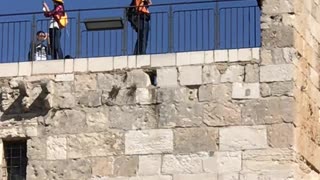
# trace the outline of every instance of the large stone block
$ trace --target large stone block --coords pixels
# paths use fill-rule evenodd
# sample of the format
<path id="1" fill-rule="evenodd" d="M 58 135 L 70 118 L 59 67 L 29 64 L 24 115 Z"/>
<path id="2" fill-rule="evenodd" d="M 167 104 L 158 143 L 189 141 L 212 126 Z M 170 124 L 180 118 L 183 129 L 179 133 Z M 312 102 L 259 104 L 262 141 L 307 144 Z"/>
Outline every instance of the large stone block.
<path id="1" fill-rule="evenodd" d="M 275 26 L 277 25 L 273 25 L 271 28 L 265 29 L 262 32 L 262 47 L 270 48 L 277 47 L 281 47 L 279 48 L 286 47 L 292 47 L 294 44 L 294 31 L 293 27 L 281 25 Z"/>
<path id="2" fill-rule="evenodd" d="M 200 86 L 198 95 L 199 97 L 199 101 L 201 102 L 205 101 L 206 102 L 221 102 L 219 103 L 225 102 L 231 100 L 232 88 L 233 87 L 229 84 L 221 84 L 217 85 L 206 85 Z"/>
<path id="3" fill-rule="evenodd" d="M 113 174 L 113 169 L 114 169 L 113 165 L 114 161 L 114 157 L 97 157 L 99 158 L 94 158 L 91 160 L 92 164 L 92 175 L 95 176 L 112 176 Z"/>
<path id="4" fill-rule="evenodd" d="M 42 160 L 46 159 L 46 140 L 45 138 L 34 137 L 32 138 L 27 140 L 27 156 L 29 160 Z"/>
<path id="5" fill-rule="evenodd" d="M 289 169 L 290 170 L 280 170 L 265 172 L 245 172 L 240 174 L 240 180 L 261 180 L 259 179 L 268 180 L 284 180 L 291 179 L 293 178 L 295 174 L 294 171 Z"/>
<path id="6" fill-rule="evenodd" d="M 267 127 L 268 142 L 269 146 L 273 147 L 274 148 L 281 148 L 292 147 L 294 143 L 294 128 L 293 124 L 289 123 L 283 123 L 281 124 L 274 124 Z"/>
<path id="7" fill-rule="evenodd" d="M 228 173 L 224 174 L 219 174 L 218 177 L 219 180 L 239 180 L 240 176 L 240 174 L 238 173 Z"/>
<path id="8" fill-rule="evenodd" d="M 138 174 L 143 176 L 158 175 L 161 173 L 161 167 L 162 159 L 160 155 L 147 155 L 145 156 L 140 156 L 139 159 L 139 167 Z"/>
<path id="9" fill-rule="evenodd" d="M 157 86 L 162 87 L 171 87 L 178 86 L 178 76 L 177 69 L 175 68 L 163 68 L 161 69 L 157 69 Z"/>
<path id="10" fill-rule="evenodd" d="M 81 111 L 75 110 L 61 110 L 63 111 L 51 112 L 53 114 L 51 114 L 45 118 L 45 122 L 46 126 L 44 127 L 48 133 L 55 134 L 56 134 L 79 133 L 84 131 L 86 127 L 86 120 L 85 113 Z"/>
<path id="11" fill-rule="evenodd" d="M 109 108 L 110 122 L 110 128 L 129 130 L 134 129 L 153 129 L 157 127 L 157 123 L 156 112 L 155 108 L 151 106 L 140 106 L 142 107 L 136 106 L 113 106 Z"/>
<path id="12" fill-rule="evenodd" d="M 233 125 L 237 125 L 241 124 L 241 109 L 239 105 L 226 101 L 227 102 L 209 103 L 205 104 L 204 107 L 204 117 L 203 122 L 208 126 L 220 126 Z"/>
<path id="13" fill-rule="evenodd" d="M 225 150 L 236 150 L 255 149 L 259 149 L 266 148 L 268 147 L 267 140 L 267 134 L 266 127 L 264 126 L 252 126 L 250 127 L 240 126 L 238 127 L 233 127 L 221 128 L 219 132 L 219 140 L 220 150 L 224 151 Z"/>
<path id="14" fill-rule="evenodd" d="M 162 104 L 158 106 L 159 110 L 159 127 L 168 128 L 179 126 L 180 127 L 198 127 L 202 124 L 203 116 L 203 105 L 199 103 L 194 103 L 190 102 L 192 103 L 176 103 Z"/>
<path id="15" fill-rule="evenodd" d="M 241 170 L 242 161 L 241 158 L 241 152 L 239 151 L 237 152 L 215 152 L 213 157 L 210 157 L 204 160 L 203 163 L 204 167 L 204 171 L 210 173 L 216 173 L 221 174 L 225 173 L 240 172 Z"/>
<path id="16" fill-rule="evenodd" d="M 88 179 L 91 175 L 91 169 L 90 167 L 91 165 L 89 160 L 81 160 L 77 159 L 79 160 L 70 160 L 48 161 L 28 161 L 27 178 L 28 180 L 49 179 Z"/>
<path id="17" fill-rule="evenodd" d="M 114 131 L 114 132 L 110 131 L 109 132 L 95 133 L 90 133 L 74 135 L 68 135 L 67 138 L 67 154 L 68 158 L 83 158 L 88 157 L 103 156 L 123 154 L 124 152 L 124 145 L 123 134 L 119 132 Z"/>
<path id="18" fill-rule="evenodd" d="M 92 107 L 98 107 L 102 105 L 102 91 L 100 90 L 92 90 L 88 91 L 85 91 L 80 94 L 77 94 L 78 104 L 83 105 L 81 106 Z"/>
<path id="19" fill-rule="evenodd" d="M 97 85 L 96 74 L 83 74 L 79 75 L 75 75 L 75 82 L 74 80 L 75 91 L 83 92 L 84 91 L 91 90 L 95 90 L 97 89 Z"/>
<path id="20" fill-rule="evenodd" d="M 98 132 L 106 130 L 110 127 L 109 113 L 109 109 L 105 107 L 101 107 L 99 108 L 91 108 L 83 109 L 84 112 L 85 110 L 85 117 L 86 127 L 88 128 L 88 132 Z"/>
<path id="21" fill-rule="evenodd" d="M 125 82 L 126 75 L 125 73 L 113 74 L 108 74 L 98 73 L 96 77 L 97 88 L 104 91 L 110 92 L 115 87 L 121 87 L 125 86 L 124 80 Z"/>
<path id="22" fill-rule="evenodd" d="M 157 102 L 160 103 L 171 103 L 188 102 L 196 100 L 197 92 L 197 90 L 195 89 L 191 89 L 183 87 L 176 87 L 174 88 L 163 88 L 157 89 L 157 96 L 156 94 Z"/>
<path id="23" fill-rule="evenodd" d="M 142 176 L 134 177 L 130 177 L 129 180 L 172 180 L 172 177 L 167 175 L 159 175 L 155 176 Z"/>
<path id="24" fill-rule="evenodd" d="M 294 82 L 290 81 L 288 82 L 281 82 L 265 83 L 261 83 L 260 85 L 260 89 L 261 95 L 262 97 L 275 96 L 293 96 L 294 84 Z"/>
<path id="25" fill-rule="evenodd" d="M 166 129 L 159 129 L 157 130 L 150 130 L 132 131 L 128 131 L 125 135 L 125 153 L 128 154 L 148 154 L 169 153 L 173 151 L 173 134 L 172 130 Z"/>
<path id="26" fill-rule="evenodd" d="M 207 155 L 209 154 L 193 154 L 189 155 L 165 155 L 163 156 L 162 169 L 162 173 L 165 174 L 191 174 L 202 173 L 203 171 L 203 165 L 202 160 L 209 156 Z"/>
<path id="27" fill-rule="evenodd" d="M 67 159 L 67 142 L 66 137 L 57 137 L 49 136 L 47 140 L 47 151 L 46 149 L 47 155 L 47 159 L 50 160 L 54 160 Z"/>
<path id="28" fill-rule="evenodd" d="M 202 84 L 202 67 L 200 66 L 186 66 L 184 67 L 180 67 L 179 70 L 179 80 L 181 85 L 198 85 Z"/>
<path id="29" fill-rule="evenodd" d="M 235 99 L 256 99 L 260 97 L 260 90 L 259 83 L 233 83 L 232 94 L 232 98 Z"/>
<path id="30" fill-rule="evenodd" d="M 215 62 L 227 62 L 228 60 L 228 50 L 215 50 L 214 53 L 215 58 Z"/>
<path id="31" fill-rule="evenodd" d="M 205 151 L 203 152 L 216 151 L 218 148 L 218 129 L 212 128 L 179 128 L 174 130 L 174 152 L 182 154 L 187 153 L 195 153 Z"/>
<path id="32" fill-rule="evenodd" d="M 216 174 L 206 174 L 202 173 L 204 174 L 178 174 L 173 176 L 173 180 L 218 180 L 218 175 Z"/>
<path id="33" fill-rule="evenodd" d="M 222 73 L 221 78 L 221 82 L 243 82 L 244 76 L 244 66 L 236 65 L 232 65 L 228 67 L 224 73 Z"/>
<path id="34" fill-rule="evenodd" d="M 155 104 L 156 102 L 156 89 L 152 88 L 154 89 L 141 88 L 137 88 L 135 93 L 136 97 L 136 103 L 142 105 L 146 105 Z"/>
<path id="35" fill-rule="evenodd" d="M 294 66 L 291 64 L 281 64 L 277 65 L 273 65 L 261 66 L 260 69 L 260 82 L 270 82 L 285 81 L 289 81 L 293 80 L 294 72 Z"/>
<path id="36" fill-rule="evenodd" d="M 247 64 L 245 67 L 245 79 L 244 81 L 248 83 L 254 83 L 259 82 L 259 65 L 257 64 Z"/>
<path id="37" fill-rule="evenodd" d="M 137 88 L 134 86 L 129 88 L 123 89 L 122 90 L 120 86 L 114 86 L 111 91 L 103 91 L 101 99 L 103 105 L 104 104 L 105 104 L 109 106 L 113 106 L 117 105 L 120 106 L 127 105 L 131 105 L 136 104 L 137 96 Z M 147 98 L 149 97 L 148 95 Z"/>
<path id="38" fill-rule="evenodd" d="M 220 80 L 221 76 L 219 70 L 215 67 L 217 66 L 211 65 L 207 65 L 203 67 L 203 77 L 202 77 L 204 85 L 205 84 L 219 84 L 220 82 Z"/>
<path id="39" fill-rule="evenodd" d="M 138 170 L 138 162 L 139 164 L 138 157 L 136 156 L 119 156 L 121 157 L 116 157 L 113 165 L 114 171 L 113 175 L 116 176 L 123 176 L 128 177 L 136 175 Z"/>
<path id="40" fill-rule="evenodd" d="M 151 84 L 150 78 L 149 75 L 141 70 L 133 70 L 129 72 L 127 72 L 127 77 L 126 82 L 128 87 L 134 86 L 138 88 L 145 88 L 150 86 Z"/>
<path id="41" fill-rule="evenodd" d="M 281 98 L 269 98 L 257 101 L 250 101 L 246 102 L 241 111 L 242 123 L 243 124 L 252 125 L 281 123 L 284 122 L 293 122 L 294 118 L 295 107 L 294 104 L 295 103 L 293 98 L 290 98 L 285 97 Z"/>

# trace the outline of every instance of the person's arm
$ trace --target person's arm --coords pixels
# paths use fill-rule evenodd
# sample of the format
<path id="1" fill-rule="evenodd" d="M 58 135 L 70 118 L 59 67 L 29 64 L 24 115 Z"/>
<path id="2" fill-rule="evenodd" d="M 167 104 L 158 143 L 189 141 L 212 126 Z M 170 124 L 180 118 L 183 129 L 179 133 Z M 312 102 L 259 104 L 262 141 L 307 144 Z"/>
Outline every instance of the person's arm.
<path id="1" fill-rule="evenodd" d="M 61 5 L 57 6 L 54 10 L 46 12 L 45 11 L 45 16 L 48 17 L 52 17 L 58 15 L 63 15 L 63 9 Z"/>

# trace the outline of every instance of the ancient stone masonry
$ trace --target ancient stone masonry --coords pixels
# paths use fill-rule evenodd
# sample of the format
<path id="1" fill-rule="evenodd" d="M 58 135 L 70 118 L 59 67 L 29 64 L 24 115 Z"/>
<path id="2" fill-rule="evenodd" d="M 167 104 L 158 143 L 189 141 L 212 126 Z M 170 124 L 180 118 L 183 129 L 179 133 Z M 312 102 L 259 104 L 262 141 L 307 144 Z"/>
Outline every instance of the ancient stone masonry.
<path id="1" fill-rule="evenodd" d="M 28 158 L 27 179 L 60 179 L 77 180 L 81 179 L 104 180 L 213 180 L 291 179 L 296 177 L 296 173 L 299 168 L 297 156 L 293 148 L 294 110 L 295 100 L 293 96 L 293 64 L 269 65 L 261 66 L 259 49 L 228 50 L 159 56 L 178 63 L 179 57 L 206 58 L 210 63 L 194 62 L 190 65 L 166 65 L 152 69 L 157 73 L 157 85 L 150 81 L 149 67 L 126 70 L 116 70 L 107 72 L 77 73 L 6 78 L 1 80 L 1 126 L 0 137 L 6 139 L 21 137 L 28 137 Z M 155 59 L 151 57 L 151 63 Z"/>
<path id="2" fill-rule="evenodd" d="M 18 139 L 27 139 L 27 155 L 28 159 L 27 180 L 173 180 L 320 180 L 320 127 L 319 56 L 320 28 L 319 13 L 320 4 L 318 0 L 264 0 L 262 4 L 262 48 L 254 48 L 176 53 L 170 54 L 64 60 L 4 64 L 0 76 L 1 97 L 0 110 L 0 155 L 3 160 L 3 142 Z M 0 161 L 2 177 L 6 174 L 6 161 Z M 11 68 L 17 71 L 4 71 Z M 156 81 L 151 77 L 156 74 Z"/>

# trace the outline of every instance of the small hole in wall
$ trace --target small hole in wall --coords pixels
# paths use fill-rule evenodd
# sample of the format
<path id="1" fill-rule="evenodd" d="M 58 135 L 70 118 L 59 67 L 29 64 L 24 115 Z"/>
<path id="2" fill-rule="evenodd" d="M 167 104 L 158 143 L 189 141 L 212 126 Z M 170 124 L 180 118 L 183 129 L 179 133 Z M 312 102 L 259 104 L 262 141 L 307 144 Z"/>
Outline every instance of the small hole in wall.
<path id="1" fill-rule="evenodd" d="M 250 89 L 246 89 L 245 92 L 245 96 L 250 96 L 251 92 L 251 90 Z"/>
<path id="2" fill-rule="evenodd" d="M 152 70 L 145 72 L 149 75 L 150 81 L 153 86 L 157 86 L 157 74 L 156 70 Z"/>

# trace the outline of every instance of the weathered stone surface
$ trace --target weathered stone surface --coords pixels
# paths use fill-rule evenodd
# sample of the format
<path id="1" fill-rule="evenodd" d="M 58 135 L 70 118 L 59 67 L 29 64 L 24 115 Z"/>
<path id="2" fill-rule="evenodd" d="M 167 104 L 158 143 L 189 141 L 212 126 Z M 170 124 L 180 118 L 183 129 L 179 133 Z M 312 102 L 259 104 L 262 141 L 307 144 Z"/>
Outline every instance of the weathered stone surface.
<path id="1" fill-rule="evenodd" d="M 186 102 L 193 101 L 197 100 L 197 89 L 191 89 L 183 87 L 179 88 L 161 88 L 157 90 L 157 96 L 156 94 L 157 102 L 160 103 L 171 103 Z"/>
<path id="2" fill-rule="evenodd" d="M 113 167 L 114 159 L 113 157 L 98 157 L 100 158 L 95 158 L 91 160 L 92 164 L 92 175 L 95 176 L 111 176 L 113 175 L 114 165 Z"/>
<path id="3" fill-rule="evenodd" d="M 280 64 L 276 65 L 272 65 L 262 66 L 260 68 L 260 82 L 269 82 L 286 81 L 290 81 L 293 79 L 294 73 L 294 66 L 291 64 Z"/>
<path id="4" fill-rule="evenodd" d="M 244 66 L 236 65 L 232 65 L 230 66 L 229 66 L 225 72 L 221 75 L 221 82 L 243 82 L 244 76 Z"/>
<path id="5" fill-rule="evenodd" d="M 173 180 L 197 180 L 195 179 L 200 180 L 218 180 L 218 178 L 217 174 L 178 174 L 173 176 Z"/>
<path id="6" fill-rule="evenodd" d="M 283 123 L 281 124 L 274 124 L 267 127 L 268 142 L 269 146 L 273 147 L 274 148 L 281 148 L 292 147 L 294 143 L 294 128 L 293 124 L 289 123 Z"/>
<path id="7" fill-rule="evenodd" d="M 281 47 L 279 48 L 286 47 L 292 47 L 294 43 L 293 27 L 285 26 L 281 25 L 275 26 L 277 25 L 273 25 L 272 28 L 262 30 L 262 46 L 265 47 Z"/>
<path id="8" fill-rule="evenodd" d="M 89 160 L 77 159 L 79 160 L 70 160 L 48 161 L 29 161 L 27 173 L 27 179 L 35 180 L 44 179 L 77 179 L 81 180 L 88 179 L 90 176 L 91 172 L 90 165 L 91 165 Z"/>
<path id="9" fill-rule="evenodd" d="M 119 87 L 124 86 L 125 77 L 126 77 L 125 73 L 121 74 L 106 74 L 98 73 L 96 79 L 97 77 L 97 85 L 98 89 L 109 92 L 110 91 L 111 91 L 114 86 L 115 86 Z"/>
<path id="10" fill-rule="evenodd" d="M 254 83 L 259 82 L 259 68 L 258 64 L 247 64 L 245 67 L 245 74 L 244 81 L 248 83 Z"/>
<path id="11" fill-rule="evenodd" d="M 127 72 L 127 85 L 128 87 L 135 86 L 138 88 L 145 88 L 150 86 L 151 84 L 150 78 L 148 74 L 147 74 L 141 70 L 133 70 L 129 72 Z"/>
<path id="12" fill-rule="evenodd" d="M 27 140 L 27 156 L 29 160 L 41 160 L 46 159 L 46 149 L 47 151 L 46 143 L 46 139 L 44 138 L 33 137 L 33 138 Z"/>
<path id="13" fill-rule="evenodd" d="M 110 128 L 129 130 L 132 129 L 152 129 L 157 127 L 157 123 L 156 112 L 155 108 L 151 106 L 124 106 L 120 107 L 118 106 L 114 106 L 109 108 L 110 122 Z"/>
<path id="14" fill-rule="evenodd" d="M 139 167 L 138 174 L 144 176 L 157 175 L 161 173 L 161 164 L 162 160 L 160 155 L 148 155 L 144 156 L 139 156 Z"/>
<path id="15" fill-rule="evenodd" d="M 136 103 L 141 104 L 139 105 L 144 105 L 155 104 L 156 102 L 156 94 L 155 89 L 138 88 L 137 87 L 136 94 Z"/>
<path id="16" fill-rule="evenodd" d="M 110 124 L 109 117 L 109 109 L 105 107 L 101 107 L 92 109 L 94 108 L 83 109 L 85 112 L 85 120 L 86 128 L 87 126 L 89 132 L 97 132 L 102 131 L 108 129 Z"/>
<path id="17" fill-rule="evenodd" d="M 277 96 L 293 96 L 294 83 L 292 82 L 275 82 L 271 83 L 261 83 L 260 85 L 260 89 L 261 95 L 262 97 Z"/>
<path id="18" fill-rule="evenodd" d="M 178 73 L 176 68 L 165 68 L 161 69 L 157 69 L 157 85 L 160 87 L 173 87 L 178 86 Z"/>
<path id="19" fill-rule="evenodd" d="M 259 83 L 233 83 L 232 92 L 232 98 L 235 99 L 256 99 L 260 97 L 260 90 Z"/>
<path id="20" fill-rule="evenodd" d="M 219 174 L 218 177 L 219 180 L 239 180 L 240 177 L 239 173 L 228 173 L 226 174 Z"/>
<path id="21" fill-rule="evenodd" d="M 146 176 L 134 177 L 130 177 L 129 180 L 172 180 L 172 177 L 167 175 L 160 175 L 156 176 Z"/>
<path id="22" fill-rule="evenodd" d="M 158 106 L 159 110 L 159 127 L 163 127 L 166 128 L 179 126 L 180 127 L 197 127 L 201 125 L 202 124 L 203 114 L 203 105 L 199 103 L 190 103 L 184 102 L 186 103 L 162 104 Z"/>
<path id="23" fill-rule="evenodd" d="M 52 114 L 48 116 L 45 118 L 45 122 L 47 126 L 45 128 L 48 133 L 57 134 L 74 133 L 83 132 L 86 126 L 86 122 L 85 113 L 81 111 L 75 110 L 61 110 L 63 111 L 51 112 Z M 69 128 L 72 127 L 74 128 Z"/>
<path id="24" fill-rule="evenodd" d="M 243 151 L 242 155 L 242 159 L 244 160 L 259 161 L 294 161 L 295 159 L 295 151 L 289 148 L 269 148 L 271 149 L 257 150 L 247 150 Z"/>
<path id="25" fill-rule="evenodd" d="M 198 85 L 202 84 L 202 67 L 200 66 L 186 66 L 182 67 L 179 67 L 179 80 L 181 85 Z"/>
<path id="26" fill-rule="evenodd" d="M 252 101 L 246 102 L 241 111 L 242 111 L 242 123 L 245 124 L 249 125 L 262 124 L 271 124 L 285 122 L 293 122 L 294 118 L 294 99 L 292 98 L 267 98 L 269 99 L 265 99 L 257 101 Z"/>
<path id="27" fill-rule="evenodd" d="M 201 173 L 203 172 L 203 168 L 202 161 L 204 158 L 208 157 L 208 154 L 193 154 L 189 155 L 165 155 L 163 156 L 162 169 L 162 173 L 167 174 L 192 174 Z"/>
<path id="28" fill-rule="evenodd" d="M 152 154 L 165 153 L 169 153 L 173 151 L 173 134 L 172 130 L 166 129 L 159 129 L 155 130 L 151 130 L 133 131 L 128 131 L 125 135 L 125 153 L 128 154 L 147 154 L 154 153 Z"/>
<path id="29" fill-rule="evenodd" d="M 100 156 L 104 156 L 122 154 L 124 153 L 124 145 L 123 134 L 119 132 L 114 131 L 114 132 L 110 131 L 108 132 L 96 133 L 92 133 L 72 135 L 68 135 L 67 138 L 67 150 L 68 158 L 80 158 Z"/>
<path id="30" fill-rule="evenodd" d="M 293 170 L 282 170 L 284 171 L 279 170 L 277 171 L 264 172 L 250 173 L 241 173 L 240 176 L 240 180 L 256 180 L 260 179 L 275 180 L 287 180 L 292 179 L 294 178 L 294 174 Z"/>
<path id="31" fill-rule="evenodd" d="M 57 137 L 49 136 L 46 143 L 47 145 L 47 151 L 46 149 L 47 155 L 47 159 L 50 160 L 55 160 L 66 159 L 67 157 L 67 142 L 66 137 Z"/>
<path id="32" fill-rule="evenodd" d="M 220 83 L 220 79 L 221 77 L 220 73 L 216 67 L 217 66 L 211 65 L 207 65 L 203 67 L 203 77 L 202 77 L 204 85 L 205 84 L 218 84 Z"/>
<path id="33" fill-rule="evenodd" d="M 85 91 L 77 95 L 81 95 L 80 96 L 78 99 L 78 104 L 83 105 L 81 106 L 92 107 L 97 107 L 102 105 L 102 91 L 100 90 L 96 91 L 96 90 L 92 91 Z"/>
<path id="34" fill-rule="evenodd" d="M 208 126 L 219 126 L 232 125 L 236 125 L 241 124 L 241 107 L 236 104 L 230 102 L 226 102 L 220 103 L 222 102 L 219 102 L 215 103 L 208 103 L 204 105 L 204 117 L 203 122 Z"/>
<path id="35" fill-rule="evenodd" d="M 129 88 L 123 89 L 120 88 L 122 87 L 114 86 L 111 91 L 103 91 L 102 97 L 101 98 L 102 104 L 105 104 L 109 106 L 118 105 L 122 106 L 123 105 L 131 105 L 136 104 L 136 100 L 137 88 L 134 86 Z"/>
<path id="36" fill-rule="evenodd" d="M 216 151 L 218 148 L 218 129 L 212 128 L 179 128 L 174 130 L 174 152 L 182 154 L 183 153 L 193 153 L 202 152 Z"/>
<path id="37" fill-rule="evenodd" d="M 217 85 L 206 85 L 200 86 L 199 91 L 199 101 L 202 102 L 225 102 L 229 100 L 231 100 L 232 88 L 233 87 L 229 84 L 221 84 Z"/>
<path id="38" fill-rule="evenodd" d="M 264 126 L 257 126 L 247 127 L 243 126 L 241 127 L 233 127 L 221 128 L 219 132 L 219 142 L 220 150 L 224 151 L 225 150 L 237 150 L 254 149 L 268 148 L 267 140 L 267 136 L 266 127 Z"/>
<path id="39" fill-rule="evenodd" d="M 242 163 L 241 158 L 241 153 L 240 151 L 238 152 L 215 152 L 213 157 L 210 157 L 206 159 L 203 160 L 204 171 L 210 173 L 216 173 L 220 174 L 227 173 L 237 172 L 241 171 L 241 167 Z"/>
<path id="40" fill-rule="evenodd" d="M 68 109 L 66 108 L 70 109 L 75 107 L 76 105 L 76 100 L 73 94 L 71 93 L 64 93 L 57 96 L 53 96 L 52 99 L 52 106 L 57 109 Z"/>
<path id="41" fill-rule="evenodd" d="M 115 158 L 114 165 L 114 175 L 117 176 L 124 176 L 128 177 L 129 176 L 133 176 L 137 174 L 138 166 L 139 163 L 138 158 L 137 156 L 122 156 Z"/>
<path id="42" fill-rule="evenodd" d="M 96 74 L 83 74 L 79 75 L 75 75 L 75 79 L 74 83 L 75 87 L 75 91 L 79 92 L 91 90 L 95 90 L 97 89 L 97 85 Z"/>

